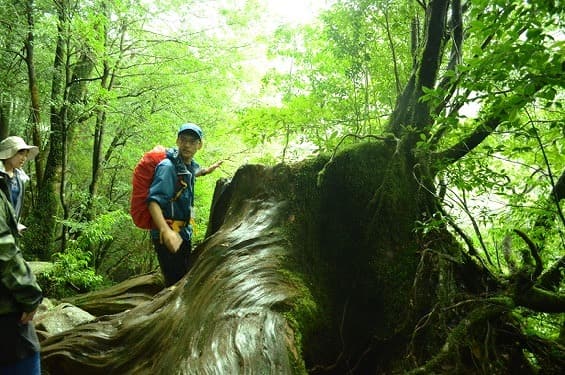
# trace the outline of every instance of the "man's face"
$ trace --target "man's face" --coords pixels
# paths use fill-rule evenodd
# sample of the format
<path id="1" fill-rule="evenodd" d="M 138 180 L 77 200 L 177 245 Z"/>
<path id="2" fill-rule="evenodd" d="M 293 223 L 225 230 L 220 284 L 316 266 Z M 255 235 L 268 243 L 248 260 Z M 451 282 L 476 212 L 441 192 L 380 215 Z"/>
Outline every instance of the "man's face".
<path id="1" fill-rule="evenodd" d="M 196 153 L 201 147 L 201 140 L 194 134 L 190 132 L 182 133 L 178 136 L 176 144 L 179 150 L 179 153 L 184 162 L 186 163 L 190 162 Z"/>

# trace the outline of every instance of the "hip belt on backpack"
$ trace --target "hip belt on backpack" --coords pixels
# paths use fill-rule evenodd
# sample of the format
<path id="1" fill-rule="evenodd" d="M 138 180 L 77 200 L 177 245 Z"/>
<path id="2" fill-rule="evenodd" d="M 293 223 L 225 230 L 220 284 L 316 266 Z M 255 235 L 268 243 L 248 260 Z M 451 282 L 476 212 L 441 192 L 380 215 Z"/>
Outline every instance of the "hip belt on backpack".
<path id="1" fill-rule="evenodd" d="M 187 225 L 187 222 L 185 221 L 179 220 L 165 219 L 166 222 L 172 230 L 178 233 L 183 228 Z"/>

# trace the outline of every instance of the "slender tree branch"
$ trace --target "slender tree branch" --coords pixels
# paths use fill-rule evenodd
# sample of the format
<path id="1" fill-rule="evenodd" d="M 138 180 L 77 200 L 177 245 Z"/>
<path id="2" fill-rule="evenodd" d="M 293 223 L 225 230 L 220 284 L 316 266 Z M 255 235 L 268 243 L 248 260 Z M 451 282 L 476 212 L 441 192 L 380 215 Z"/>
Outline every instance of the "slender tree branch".
<path id="1" fill-rule="evenodd" d="M 543 79 L 535 79 L 525 79 L 531 82 L 536 86 L 531 90 L 531 94 L 526 96 L 522 92 L 508 96 L 505 100 L 501 100 L 490 108 L 486 113 L 481 122 L 480 118 L 478 125 L 473 132 L 450 148 L 434 154 L 434 158 L 448 163 L 452 163 L 462 158 L 483 142 L 487 137 L 493 133 L 502 122 L 512 118 L 514 113 L 528 103 L 532 101 L 538 91 L 542 89 L 546 81 Z M 548 81 L 552 79 L 549 77 L 544 78 Z"/>
<path id="2" fill-rule="evenodd" d="M 449 0 L 432 0 L 428 8 L 426 36 L 420 65 L 417 71 L 416 86 L 414 92 L 414 109 L 413 114 L 414 120 L 414 124 L 419 130 L 430 124 L 430 113 L 429 102 L 420 100 L 424 92 L 424 87 L 430 89 L 434 88 L 438 73 L 442 54 L 445 44 L 445 38 L 444 31 L 446 27 L 447 12 Z"/>
<path id="3" fill-rule="evenodd" d="M 492 117 L 487 119 L 483 122 L 479 124 L 471 134 L 448 149 L 434 155 L 436 159 L 450 162 L 454 162 L 462 158 L 485 140 L 500 124 L 503 121 L 495 115 Z"/>
<path id="4" fill-rule="evenodd" d="M 447 71 L 455 71 L 461 60 L 463 38 L 462 23 L 462 17 L 461 0 L 453 0 L 451 7 L 451 14 L 450 25 L 452 44 L 449 62 L 448 61 Z M 457 85 L 451 85 L 451 79 L 446 74 L 438 85 L 439 88 L 447 90 L 450 85 L 454 88 Z"/>
<path id="5" fill-rule="evenodd" d="M 389 19 L 389 13 L 386 9 L 384 13 L 387 38 L 390 48 L 392 58 L 394 73 L 396 92 L 399 96 L 402 91 L 398 66 L 395 47 L 394 46 L 392 34 Z"/>
<path id="6" fill-rule="evenodd" d="M 563 225 L 565 226 L 565 217 L 560 204 L 559 204 L 561 200 L 565 199 L 565 170 L 564 170 L 558 180 L 554 185 L 551 194 L 555 201 L 556 208 L 559 216 Z M 553 178 L 552 181 L 553 183 Z"/>
<path id="7" fill-rule="evenodd" d="M 389 124 L 389 129 L 395 136 L 400 137 L 403 125 L 411 124 L 419 128 L 426 126 L 429 122 L 430 118 L 430 111 L 428 102 L 421 101 L 420 99 L 424 92 L 423 87 L 430 88 L 434 87 L 444 46 L 444 32 L 446 20 L 446 16 L 449 0 L 433 0 L 425 6 L 426 12 L 426 25 L 424 45 L 422 52 L 421 58 L 415 61 L 411 76 L 408 81 L 403 92 L 398 99 Z M 415 35 L 413 32 L 413 39 Z"/>
<path id="8" fill-rule="evenodd" d="M 448 72 L 456 73 L 458 66 L 461 62 L 463 38 L 462 15 L 462 9 L 460 0 L 453 0 L 452 4 L 451 13 L 450 25 L 452 45 L 451 46 L 450 58 L 447 67 Z M 437 86 L 440 92 L 445 92 L 443 99 L 436 107 L 433 112 L 436 116 L 446 109 L 459 85 L 460 77 L 453 79 L 452 75 L 445 74 Z M 451 109 L 451 113 L 457 113 L 458 109 L 461 108 L 464 102 L 462 99 L 457 102 L 450 105 Z M 442 135 L 435 134 L 431 142 L 432 145 L 437 144 Z M 437 132 L 443 134 L 448 127 L 444 126 L 442 131 Z M 467 89 L 467 94 L 463 97 L 468 97 L 471 91 Z"/>

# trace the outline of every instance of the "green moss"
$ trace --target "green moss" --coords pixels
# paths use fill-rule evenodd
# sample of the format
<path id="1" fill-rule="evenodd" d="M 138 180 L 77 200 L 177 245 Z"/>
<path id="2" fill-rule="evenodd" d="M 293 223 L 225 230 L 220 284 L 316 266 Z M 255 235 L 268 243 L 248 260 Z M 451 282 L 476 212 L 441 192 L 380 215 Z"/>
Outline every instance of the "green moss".
<path id="1" fill-rule="evenodd" d="M 323 156 L 291 166 L 280 166 L 280 174 L 288 177 L 288 185 L 280 190 L 290 202 L 289 214 L 291 218 L 285 230 L 294 250 L 287 267 L 288 278 L 300 285 L 300 296 L 286 316 L 291 325 L 300 333 L 301 351 L 307 364 L 333 363 L 340 355 L 358 356 L 375 340 L 386 342 L 405 328 L 410 317 L 414 277 L 420 258 L 417 234 L 414 230 L 414 224 L 422 208 L 417 205 L 420 186 L 406 167 L 406 161 L 395 153 L 395 148 L 383 143 L 364 143 L 347 147 L 332 157 Z"/>
<path id="2" fill-rule="evenodd" d="M 291 282 L 298 291 L 298 296 L 293 302 L 292 309 L 283 314 L 295 334 L 295 346 L 298 352 L 298 358 L 301 358 L 297 363 L 295 358 L 295 373 L 306 373 L 306 366 L 303 359 L 303 346 L 304 336 L 308 337 L 313 336 L 318 325 L 316 322 L 319 315 L 318 307 L 309 289 L 304 282 L 301 275 L 289 270 L 280 271 L 286 276 L 287 280 Z"/>

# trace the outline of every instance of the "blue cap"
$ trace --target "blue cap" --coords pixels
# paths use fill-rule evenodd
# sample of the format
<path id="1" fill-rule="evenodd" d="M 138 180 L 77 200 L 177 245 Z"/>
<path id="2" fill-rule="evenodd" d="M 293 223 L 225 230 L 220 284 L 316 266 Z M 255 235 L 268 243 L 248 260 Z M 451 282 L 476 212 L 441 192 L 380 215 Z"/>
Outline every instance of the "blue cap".
<path id="1" fill-rule="evenodd" d="M 180 126 L 177 136 L 178 136 L 182 133 L 187 132 L 191 132 L 195 133 L 198 138 L 201 139 L 203 138 L 203 132 L 201 128 L 195 124 L 191 123 L 187 123 Z"/>

